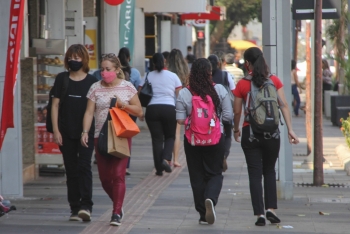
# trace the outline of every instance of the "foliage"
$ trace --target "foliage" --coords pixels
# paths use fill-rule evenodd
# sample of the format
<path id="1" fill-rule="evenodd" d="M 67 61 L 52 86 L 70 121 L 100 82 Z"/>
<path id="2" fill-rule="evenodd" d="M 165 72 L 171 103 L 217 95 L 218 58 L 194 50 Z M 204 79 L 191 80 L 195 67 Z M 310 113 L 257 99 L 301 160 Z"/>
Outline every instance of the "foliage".
<path id="1" fill-rule="evenodd" d="M 342 125 L 342 127 L 340 129 L 345 137 L 346 142 L 349 148 L 350 148 L 350 112 L 349 115 L 346 119 L 341 118 L 340 121 Z"/>
<path id="2" fill-rule="evenodd" d="M 219 41 L 221 37 L 227 38 L 231 32 L 234 27 L 240 23 L 240 24 L 244 26 L 248 24 L 252 20 L 257 18 L 260 22 L 262 19 L 262 14 L 261 10 L 262 8 L 261 4 L 261 0 L 216 0 L 216 5 L 222 6 L 226 6 L 226 21 L 211 21 L 211 33 L 214 37 L 213 40 Z"/>

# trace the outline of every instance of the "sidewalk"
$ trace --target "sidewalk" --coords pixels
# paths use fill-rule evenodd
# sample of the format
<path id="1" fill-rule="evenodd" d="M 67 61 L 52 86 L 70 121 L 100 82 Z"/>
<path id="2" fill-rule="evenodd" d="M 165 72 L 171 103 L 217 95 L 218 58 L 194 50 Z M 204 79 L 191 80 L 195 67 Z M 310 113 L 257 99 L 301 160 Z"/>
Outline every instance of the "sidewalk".
<path id="1" fill-rule="evenodd" d="M 350 197 L 349 178 L 344 171 L 338 169 L 335 148 L 338 144 L 343 144 L 344 140 L 338 128 L 331 126 L 330 121 L 324 119 L 324 153 L 327 161 L 334 160 L 334 166 L 329 168 L 325 176 L 325 183 L 342 184 L 346 186 L 325 188 L 296 186 L 300 183 L 312 183 L 313 174 L 297 166 L 307 157 L 303 156 L 294 156 L 295 167 L 294 172 L 294 200 L 289 201 L 279 200 L 277 213 L 282 221 L 281 226 L 269 225 L 262 227 L 255 227 L 254 223 L 256 219 L 253 215 L 252 206 L 250 201 L 249 184 L 244 156 L 239 144 L 233 143 L 231 154 L 228 159 L 229 169 L 224 175 L 224 183 L 217 207 L 217 220 L 214 225 L 198 225 L 199 216 L 194 207 L 192 194 L 184 155 L 181 149 L 180 161 L 183 166 L 175 169 L 171 174 L 166 174 L 162 177 L 154 176 L 151 142 L 149 131 L 143 129 L 141 133 L 133 139 L 133 143 L 131 167 L 131 176 L 127 177 L 127 193 L 124 205 L 125 216 L 121 227 L 109 227 L 108 222 L 111 215 L 111 202 L 103 190 L 98 177 L 96 165 L 93 166 L 94 184 L 94 208 L 91 223 L 73 222 L 68 222 L 69 210 L 66 199 L 65 177 L 45 177 L 24 186 L 25 199 L 12 201 L 18 210 L 12 212 L 7 216 L 0 218 L 0 233 L 106 233 L 139 234 L 150 233 L 155 234 L 186 233 L 275 233 L 350 233 Z M 306 146 L 304 117 L 293 119 L 294 128 L 301 140 L 301 144 L 293 147 L 293 154 L 306 154 Z M 284 227 L 289 225 L 294 228 L 288 229 Z M 327 215 L 319 215 L 320 211 Z"/>

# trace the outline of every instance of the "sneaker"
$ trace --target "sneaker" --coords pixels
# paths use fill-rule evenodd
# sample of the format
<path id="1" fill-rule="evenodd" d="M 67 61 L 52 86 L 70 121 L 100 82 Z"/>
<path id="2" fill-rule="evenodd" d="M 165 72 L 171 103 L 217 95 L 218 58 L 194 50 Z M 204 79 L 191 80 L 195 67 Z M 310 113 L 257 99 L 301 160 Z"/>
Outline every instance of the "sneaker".
<path id="1" fill-rule="evenodd" d="M 266 221 L 264 216 L 259 216 L 261 217 L 258 217 L 257 221 L 255 223 L 256 226 L 265 226 L 266 225 Z"/>
<path id="2" fill-rule="evenodd" d="M 72 210 L 71 215 L 69 219 L 69 221 L 80 221 L 80 219 L 78 215 L 78 212 L 77 211 L 73 211 Z"/>
<path id="3" fill-rule="evenodd" d="M 206 219 L 201 217 L 199 220 L 199 224 L 202 225 L 208 225 L 208 222 L 205 220 Z"/>
<path id="4" fill-rule="evenodd" d="M 206 210 L 205 219 L 208 223 L 209 224 L 213 224 L 215 222 L 216 218 L 215 210 L 214 207 L 213 203 L 211 199 L 206 199 L 205 202 L 205 206 Z"/>
<path id="5" fill-rule="evenodd" d="M 172 170 L 168 162 L 164 159 L 162 164 L 163 166 L 164 171 L 168 173 L 171 173 L 172 171 Z"/>
<path id="6" fill-rule="evenodd" d="M 113 214 L 111 218 L 110 225 L 113 226 L 120 226 L 121 224 L 121 219 L 120 215 L 116 214 Z"/>
<path id="7" fill-rule="evenodd" d="M 91 221 L 91 214 L 89 210 L 80 210 L 78 213 L 78 217 L 82 219 L 82 221 L 86 222 Z"/>
<path id="8" fill-rule="evenodd" d="M 275 214 L 275 213 L 269 210 L 266 212 L 266 216 L 267 220 L 269 220 L 272 224 L 276 224 L 281 222 L 281 221 Z"/>

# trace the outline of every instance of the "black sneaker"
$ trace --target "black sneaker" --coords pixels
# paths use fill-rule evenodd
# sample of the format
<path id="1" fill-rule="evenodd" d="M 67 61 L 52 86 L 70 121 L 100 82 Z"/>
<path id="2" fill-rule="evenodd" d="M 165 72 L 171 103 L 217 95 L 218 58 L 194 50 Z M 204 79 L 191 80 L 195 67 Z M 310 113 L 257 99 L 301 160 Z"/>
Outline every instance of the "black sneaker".
<path id="1" fill-rule="evenodd" d="M 113 226 L 120 226 L 121 224 L 121 219 L 120 215 L 116 214 L 113 214 L 111 218 L 110 225 Z"/>
<path id="2" fill-rule="evenodd" d="M 208 223 L 209 224 L 213 224 L 215 222 L 216 218 L 215 210 L 214 207 L 213 203 L 211 199 L 206 199 L 205 202 L 205 206 L 206 210 L 205 219 Z"/>
<path id="3" fill-rule="evenodd" d="M 78 213 L 78 217 L 82 219 L 82 221 L 87 222 L 91 221 L 91 212 L 88 210 L 80 210 Z"/>
<path id="4" fill-rule="evenodd" d="M 281 222 L 281 221 L 272 211 L 268 210 L 266 213 L 266 217 L 268 221 L 269 220 L 272 224 L 276 224 Z"/>
<path id="5" fill-rule="evenodd" d="M 69 219 L 69 221 L 80 221 L 80 219 L 78 215 L 78 212 L 76 211 L 71 211 L 71 215 Z"/>
<path id="6" fill-rule="evenodd" d="M 256 226 L 265 226 L 266 225 L 266 221 L 264 217 L 263 216 L 259 216 L 261 217 L 258 217 L 257 221 L 255 223 Z"/>
<path id="7" fill-rule="evenodd" d="M 170 167 L 169 163 L 166 163 L 168 162 L 164 159 L 162 164 L 163 166 L 164 171 L 168 173 L 171 173 L 172 171 L 171 167 Z"/>

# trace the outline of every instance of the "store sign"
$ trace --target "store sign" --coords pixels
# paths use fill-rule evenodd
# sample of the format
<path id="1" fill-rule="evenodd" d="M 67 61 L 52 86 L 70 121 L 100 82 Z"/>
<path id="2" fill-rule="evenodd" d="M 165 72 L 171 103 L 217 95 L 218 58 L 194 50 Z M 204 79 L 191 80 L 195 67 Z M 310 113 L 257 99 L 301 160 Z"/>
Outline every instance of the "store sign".
<path id="1" fill-rule="evenodd" d="M 20 56 L 21 43 L 22 39 L 23 16 L 24 12 L 24 6 L 27 0 L 12 0 L 10 10 L 9 32 L 8 45 L 7 56 L 4 88 L 0 130 L 0 151 L 8 128 L 14 128 L 14 101 L 15 89 L 18 73 L 18 68 Z"/>
<path id="2" fill-rule="evenodd" d="M 130 51 L 130 56 L 133 57 L 134 45 L 134 29 L 135 13 L 134 15 L 135 9 L 135 0 L 125 0 L 123 4 L 121 4 L 120 10 L 120 14 L 119 35 L 119 42 L 120 48 L 125 47 L 127 47 Z"/>
<path id="3" fill-rule="evenodd" d="M 206 26 L 207 22 L 207 20 L 200 19 L 198 20 L 194 20 L 193 19 L 192 24 L 194 27 L 203 28 Z"/>

